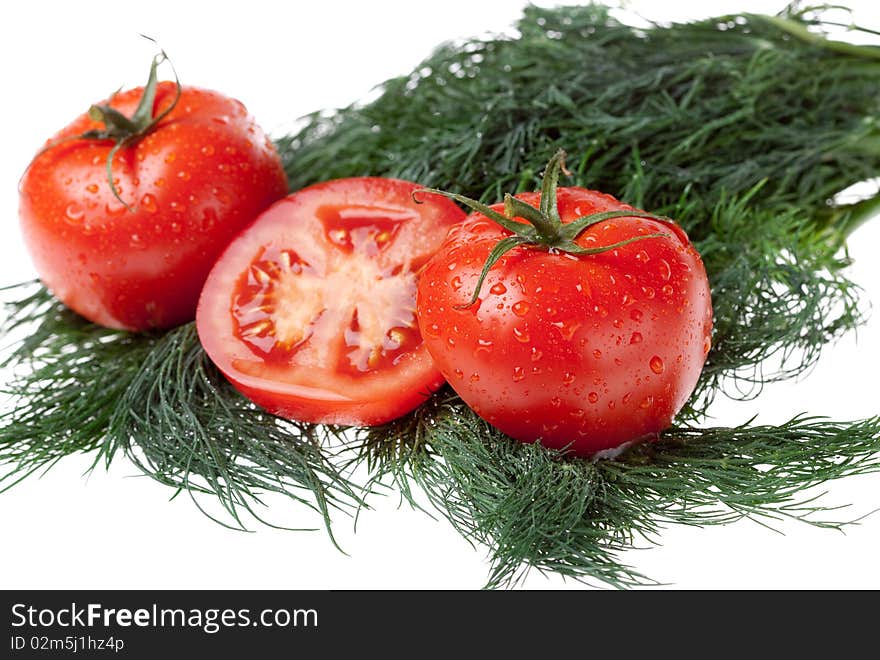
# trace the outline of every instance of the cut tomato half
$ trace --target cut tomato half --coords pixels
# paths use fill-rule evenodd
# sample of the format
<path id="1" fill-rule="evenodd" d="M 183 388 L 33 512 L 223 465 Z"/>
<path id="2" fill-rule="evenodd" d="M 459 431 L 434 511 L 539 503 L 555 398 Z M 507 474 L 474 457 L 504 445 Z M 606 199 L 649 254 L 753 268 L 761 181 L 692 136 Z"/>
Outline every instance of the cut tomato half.
<path id="1" fill-rule="evenodd" d="M 208 355 L 240 392 L 272 413 L 299 421 L 348 425 L 379 425 L 415 408 L 444 382 L 419 335 L 415 309 L 418 271 L 440 246 L 450 227 L 466 216 L 455 204 L 438 196 L 425 196 L 424 203 L 415 204 L 411 195 L 419 186 L 405 181 L 380 178 L 351 178 L 319 183 L 284 198 L 262 214 L 230 244 L 213 268 L 202 291 L 197 314 L 198 335 Z"/>

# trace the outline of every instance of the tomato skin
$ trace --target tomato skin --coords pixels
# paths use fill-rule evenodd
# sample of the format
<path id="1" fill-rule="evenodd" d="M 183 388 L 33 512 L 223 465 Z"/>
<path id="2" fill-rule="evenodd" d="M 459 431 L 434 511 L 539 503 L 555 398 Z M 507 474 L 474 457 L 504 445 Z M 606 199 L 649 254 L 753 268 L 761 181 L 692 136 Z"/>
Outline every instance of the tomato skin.
<path id="1" fill-rule="evenodd" d="M 41 280 L 63 302 L 89 320 L 108 327 L 135 331 L 171 327 L 193 319 L 200 289 L 214 261 L 229 241 L 264 208 L 287 193 L 286 178 L 276 150 L 240 102 L 212 91 L 183 86 L 177 105 L 152 131 L 116 154 L 112 170 L 120 196 L 134 211 L 128 211 L 114 196 L 107 179 L 106 162 L 112 141 L 64 140 L 102 126 L 83 114 L 47 142 L 48 147 L 34 158 L 20 182 L 20 223 L 27 246 Z M 116 95 L 108 103 L 130 117 L 144 92 L 141 87 Z M 174 100 L 175 84 L 164 82 L 158 84 L 154 114 L 158 114 Z"/>
<path id="2" fill-rule="evenodd" d="M 379 425 L 400 416 L 419 405 L 445 382 L 418 334 L 415 305 L 417 271 L 440 246 L 450 227 L 466 216 L 453 202 L 437 197 L 416 205 L 411 196 L 417 184 L 391 179 L 366 177 L 330 181 L 305 188 L 275 203 L 229 244 L 209 275 L 198 306 L 197 329 L 206 352 L 231 383 L 247 397 L 273 414 L 300 421 L 344 425 Z M 361 339 L 376 331 L 388 351 L 359 353 Z M 395 349 L 389 338 L 394 332 L 408 333 L 406 342 Z M 358 357 L 376 357 L 376 364 L 359 362 Z M 292 334 L 296 340 L 284 344 L 285 336 Z"/>
<path id="3" fill-rule="evenodd" d="M 475 305 L 457 310 L 468 303 L 490 250 L 510 233 L 476 212 L 455 229 L 421 275 L 418 293 L 420 331 L 439 369 L 462 399 L 488 422 L 514 438 L 587 455 L 654 435 L 668 427 L 695 387 L 710 344 L 712 313 L 709 285 L 701 259 L 679 226 L 650 219 L 621 217 L 589 227 L 576 241 L 583 247 L 600 247 L 640 235 L 662 232 L 668 236 L 637 241 L 610 251 L 588 256 L 560 254 L 533 247 L 515 247 L 490 270 Z M 572 187 L 558 189 L 559 212 L 564 223 L 594 212 L 633 209 L 602 193 Z M 524 193 L 516 196 L 538 207 L 541 193 Z M 502 203 L 492 208 L 503 213 Z"/>

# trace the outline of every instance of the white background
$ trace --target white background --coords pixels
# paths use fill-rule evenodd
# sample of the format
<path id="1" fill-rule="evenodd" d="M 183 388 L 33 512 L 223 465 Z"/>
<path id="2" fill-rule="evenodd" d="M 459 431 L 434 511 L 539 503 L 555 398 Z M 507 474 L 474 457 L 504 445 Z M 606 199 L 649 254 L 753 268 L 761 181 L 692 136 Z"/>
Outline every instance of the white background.
<path id="1" fill-rule="evenodd" d="M 410 71 L 440 41 L 506 28 L 519 15 L 522 0 L 419 2 L 169 2 L 153 0 L 149 3 L 4 3 L 0 13 L 0 70 L 2 74 L 0 189 L 0 285 L 35 276 L 18 234 L 16 184 L 27 163 L 46 138 L 114 89 L 142 84 L 153 49 L 136 34 L 155 36 L 171 56 L 184 83 L 216 89 L 243 100 L 267 132 L 280 136 L 299 116 L 316 109 L 339 106 L 364 97 L 381 80 Z M 473 549 L 445 523 L 399 506 L 396 496 L 372 500 L 376 509 L 361 516 L 356 536 L 347 518 L 337 517 L 336 530 L 347 556 L 334 549 L 323 532 L 303 533 L 278 531 L 255 525 L 253 534 L 229 531 L 204 518 L 185 496 L 169 502 L 170 490 L 137 474 L 125 460 L 82 478 L 90 457 L 71 457 L 40 479 L 33 478 L 0 496 L 0 588 L 478 588 L 487 575 L 486 548 Z M 781 523 L 782 535 L 746 521 L 720 529 L 670 528 L 662 535 L 662 548 L 629 552 L 625 558 L 647 574 L 681 588 L 880 588 L 876 556 L 880 534 L 880 513 L 841 534 L 796 523 Z M 717 424 L 737 424 L 757 413 L 761 422 L 780 422 L 801 411 L 842 420 L 877 414 L 877 382 L 880 363 L 880 314 L 865 327 L 826 350 L 818 366 L 800 382 L 769 386 L 758 400 L 746 404 L 720 400 L 714 410 Z M 704 16 L 738 10 L 777 12 L 783 2 L 632 2 L 628 6 L 651 18 L 664 20 Z M 852 236 L 851 253 L 856 261 L 850 276 L 866 289 L 864 299 L 880 307 L 879 218 Z M 827 484 L 827 504 L 854 504 L 839 515 L 851 519 L 880 506 L 880 474 Z M 292 526 L 315 526 L 318 519 L 283 500 L 271 500 L 270 517 Z M 850 3 L 860 24 L 880 29 L 880 9 L 868 0 Z M 524 585 L 530 588 L 580 588 L 574 583 L 532 574 Z"/>

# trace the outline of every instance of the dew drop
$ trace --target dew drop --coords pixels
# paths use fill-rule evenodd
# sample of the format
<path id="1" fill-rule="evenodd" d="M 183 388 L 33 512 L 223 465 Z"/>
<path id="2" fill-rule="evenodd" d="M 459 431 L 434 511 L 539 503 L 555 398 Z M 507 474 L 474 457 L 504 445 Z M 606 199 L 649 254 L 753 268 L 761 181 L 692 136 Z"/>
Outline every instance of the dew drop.
<path id="1" fill-rule="evenodd" d="M 640 404 L 640 408 L 644 409 L 648 409 L 649 408 L 653 405 L 653 400 L 654 402 L 653 396 L 648 395 Z"/>
<path id="2" fill-rule="evenodd" d="M 589 402 L 594 404 L 598 402 L 599 396 L 597 392 L 590 392 L 587 397 Z"/>
<path id="3" fill-rule="evenodd" d="M 450 337 L 447 338 L 447 343 L 450 348 L 454 348 L 455 346 L 455 342 L 454 338 L 450 336 Z"/>
<path id="4" fill-rule="evenodd" d="M 71 202 L 64 210 L 64 215 L 66 215 L 68 220 L 72 220 L 76 222 L 83 219 L 83 217 L 86 213 L 82 206 L 81 206 L 75 202 Z"/>
<path id="5" fill-rule="evenodd" d="M 490 293 L 496 295 L 500 295 L 505 294 L 507 290 L 506 286 L 502 283 L 497 283 L 490 288 Z"/>
<path id="6" fill-rule="evenodd" d="M 204 145 L 200 150 L 203 155 L 207 156 L 211 156 L 215 153 L 215 149 L 213 145 L 207 144 L 209 145 Z"/>
<path id="7" fill-rule="evenodd" d="M 614 400 L 609 400 L 608 404 L 608 408 L 610 409 L 614 409 L 616 404 L 615 404 Z"/>
<path id="8" fill-rule="evenodd" d="M 659 273 L 661 277 L 664 281 L 668 281 L 671 276 L 671 268 L 668 262 L 664 259 L 660 259 L 659 264 Z"/>
<path id="9" fill-rule="evenodd" d="M 530 308 L 529 304 L 524 301 L 519 301 L 514 303 L 511 308 L 514 314 L 520 317 L 524 317 L 528 312 Z"/>
<path id="10" fill-rule="evenodd" d="M 593 355 L 596 360 L 601 359 L 602 355 L 602 352 L 598 349 L 597 349 L 593 351 Z"/>
<path id="11" fill-rule="evenodd" d="M 531 359 L 533 362 L 537 362 L 543 357 L 543 352 L 538 348 L 533 346 L 531 349 Z"/>
<path id="12" fill-rule="evenodd" d="M 644 294 L 647 299 L 653 299 L 655 296 L 655 291 L 653 287 L 647 286 L 646 287 L 642 287 L 642 290 Z"/>
<path id="13" fill-rule="evenodd" d="M 458 265 L 454 262 L 452 262 L 447 265 L 448 270 L 453 271 L 457 266 Z"/>
<path id="14" fill-rule="evenodd" d="M 641 322 L 643 316 L 643 312 L 638 309 L 633 309 L 630 314 L 631 319 L 636 322 Z"/>
<path id="15" fill-rule="evenodd" d="M 170 225 L 171 231 L 178 234 L 182 232 L 182 228 L 183 229 L 181 224 L 177 222 L 172 222 Z"/>
<path id="16" fill-rule="evenodd" d="M 487 353 L 491 352 L 493 343 L 492 341 L 480 338 L 477 342 L 477 348 L 475 352 L 478 353 L 483 352 Z"/>
<path id="17" fill-rule="evenodd" d="M 633 393 L 629 392 L 623 396 L 622 400 L 623 404 L 627 404 L 630 400 L 632 398 L 632 394 Z"/>
<path id="18" fill-rule="evenodd" d="M 93 194 L 98 192 L 99 188 L 97 184 L 93 183 L 92 183 L 86 186 L 87 193 L 88 192 Z"/>
<path id="19" fill-rule="evenodd" d="M 616 357 L 614 359 L 614 364 L 617 366 L 622 366 L 623 364 L 622 358 Z"/>
<path id="20" fill-rule="evenodd" d="M 425 333 L 430 337 L 435 338 L 440 337 L 440 328 L 437 323 L 433 323 L 426 327 Z"/>
<path id="21" fill-rule="evenodd" d="M 450 284 L 453 290 L 454 291 L 458 291 L 462 286 L 462 282 L 460 277 L 456 276 L 451 279 Z"/>
<path id="22" fill-rule="evenodd" d="M 665 369 L 665 365 L 662 359 L 658 356 L 654 355 L 649 362 L 650 369 L 656 374 L 662 374 Z"/>
<path id="23" fill-rule="evenodd" d="M 711 339 L 708 335 L 704 338 L 703 351 L 704 349 L 704 354 L 708 354 L 711 348 Z"/>
<path id="24" fill-rule="evenodd" d="M 455 376 L 459 378 L 459 379 L 463 378 L 463 371 L 460 369 L 456 368 L 454 371 Z"/>
<path id="25" fill-rule="evenodd" d="M 618 329 L 622 328 L 624 323 L 623 320 L 618 318 L 613 321 L 613 326 Z"/>
<path id="26" fill-rule="evenodd" d="M 526 343 L 530 341 L 530 336 L 528 330 L 517 327 L 514 327 L 512 331 L 514 336 L 516 340 L 522 343 Z"/>
<path id="27" fill-rule="evenodd" d="M 666 284 L 661 288 L 661 292 L 665 295 L 667 296 L 671 296 L 674 292 L 673 288 L 670 284 Z"/>
<path id="28" fill-rule="evenodd" d="M 174 162 L 176 159 L 176 155 L 174 152 L 170 152 L 164 157 L 164 162 L 169 164 Z"/>
<path id="29" fill-rule="evenodd" d="M 564 385 L 569 385 L 574 382 L 575 378 L 575 374 L 571 372 L 565 372 L 563 375 L 562 381 Z"/>
<path id="30" fill-rule="evenodd" d="M 638 332 L 633 332 L 630 338 L 630 344 L 636 344 L 641 343 L 643 339 L 642 334 Z"/>
<path id="31" fill-rule="evenodd" d="M 525 373 L 522 367 L 515 367 L 513 371 L 513 380 L 516 382 L 522 381 L 525 377 Z"/>
<path id="32" fill-rule="evenodd" d="M 558 397 L 553 397 L 550 401 L 551 405 L 555 408 L 556 408 L 560 407 L 561 403 L 561 399 Z"/>
<path id="33" fill-rule="evenodd" d="M 188 171 L 182 170 L 177 172 L 177 177 L 184 181 L 189 181 L 191 177 L 190 173 Z"/>
<path id="34" fill-rule="evenodd" d="M 160 177 L 161 178 L 157 178 L 154 182 L 155 187 L 163 187 L 165 183 L 165 182 L 164 178 Z"/>
<path id="35" fill-rule="evenodd" d="M 475 383 L 479 382 L 480 378 L 479 374 L 475 372 L 471 374 L 470 379 L 469 379 L 471 383 Z"/>
<path id="36" fill-rule="evenodd" d="M 651 260 L 646 251 L 640 250 L 635 256 L 636 260 L 642 263 L 646 263 Z M 667 266 L 668 268 L 668 263 Z"/>

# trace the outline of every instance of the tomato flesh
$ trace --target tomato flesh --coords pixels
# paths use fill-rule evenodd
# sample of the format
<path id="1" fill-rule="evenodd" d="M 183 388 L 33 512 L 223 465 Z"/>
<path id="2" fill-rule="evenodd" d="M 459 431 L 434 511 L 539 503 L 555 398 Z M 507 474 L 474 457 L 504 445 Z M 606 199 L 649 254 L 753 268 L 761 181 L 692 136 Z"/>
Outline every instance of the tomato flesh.
<path id="1" fill-rule="evenodd" d="M 667 427 L 693 391 L 710 345 L 712 314 L 709 286 L 701 259 L 678 225 L 645 218 L 621 217 L 589 227 L 576 241 L 583 247 L 599 247 L 642 235 L 661 233 L 665 236 L 638 241 L 616 249 L 588 256 L 553 253 L 534 247 L 519 247 L 506 254 L 489 272 L 475 305 L 467 306 L 490 250 L 509 233 L 480 214 L 473 214 L 451 232 L 445 243 L 424 270 L 419 284 L 418 309 L 421 331 L 438 367 L 462 399 L 487 421 L 514 438 L 587 455 L 656 434 Z M 559 188 L 558 204 L 563 223 L 596 212 L 632 209 L 609 196 L 579 188 Z M 541 195 L 528 192 L 518 197 L 537 207 Z M 502 213 L 503 204 L 492 207 Z"/>
<path id="2" fill-rule="evenodd" d="M 377 178 L 357 178 L 333 181 L 306 188 L 273 205 L 232 243 L 209 275 L 198 307 L 197 322 L 200 338 L 211 358 L 238 389 L 271 412 L 300 421 L 355 425 L 381 424 L 414 408 L 444 382 L 429 356 L 418 329 L 415 307 L 418 271 L 441 243 L 450 226 L 464 219 L 464 213 L 448 200 L 436 199 L 416 205 L 410 195 L 419 187 L 409 182 Z"/>

